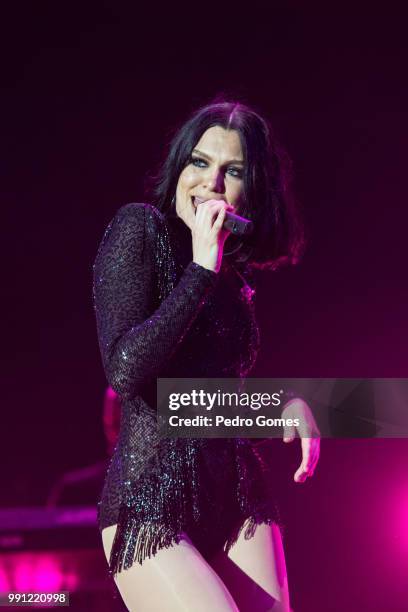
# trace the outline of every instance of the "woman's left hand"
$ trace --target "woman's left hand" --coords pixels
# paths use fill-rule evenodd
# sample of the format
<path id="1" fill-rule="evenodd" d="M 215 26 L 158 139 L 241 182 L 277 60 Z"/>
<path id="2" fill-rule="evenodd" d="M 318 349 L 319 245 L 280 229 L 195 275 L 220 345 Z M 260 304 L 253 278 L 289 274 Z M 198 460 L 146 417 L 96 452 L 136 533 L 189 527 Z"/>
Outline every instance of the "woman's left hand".
<path id="1" fill-rule="evenodd" d="M 292 442 L 295 438 L 297 432 L 301 439 L 302 457 L 302 461 L 300 466 L 294 475 L 294 482 L 303 483 L 307 477 L 313 476 L 320 454 L 320 432 L 312 413 L 307 403 L 302 398 L 292 398 L 284 407 L 281 418 L 286 419 L 299 419 L 299 426 L 285 426 L 283 441 L 287 443 Z"/>

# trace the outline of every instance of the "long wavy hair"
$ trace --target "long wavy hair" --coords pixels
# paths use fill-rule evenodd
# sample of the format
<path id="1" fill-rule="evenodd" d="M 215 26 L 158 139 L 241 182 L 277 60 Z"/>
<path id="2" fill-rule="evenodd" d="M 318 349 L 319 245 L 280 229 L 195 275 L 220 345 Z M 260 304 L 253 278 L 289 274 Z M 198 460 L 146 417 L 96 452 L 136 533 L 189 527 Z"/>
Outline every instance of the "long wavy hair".
<path id="1" fill-rule="evenodd" d="M 146 195 L 161 212 L 166 215 L 175 214 L 175 193 L 180 173 L 190 163 L 192 151 L 205 131 L 214 126 L 220 126 L 227 130 L 236 130 L 239 134 L 244 160 L 243 183 L 243 196 L 239 211 L 241 216 L 251 219 L 254 224 L 254 230 L 252 234 L 243 238 L 234 235 L 230 236 L 226 245 L 226 251 L 230 251 L 236 262 L 245 262 L 255 268 L 274 270 L 285 264 L 296 264 L 303 253 L 305 244 L 305 235 L 298 208 L 291 187 L 291 163 L 287 154 L 277 141 L 269 124 L 260 114 L 245 104 L 237 101 L 229 101 L 218 96 L 215 100 L 195 111 L 185 123 L 175 131 L 169 143 L 167 152 L 155 175 L 148 176 L 146 183 Z"/>

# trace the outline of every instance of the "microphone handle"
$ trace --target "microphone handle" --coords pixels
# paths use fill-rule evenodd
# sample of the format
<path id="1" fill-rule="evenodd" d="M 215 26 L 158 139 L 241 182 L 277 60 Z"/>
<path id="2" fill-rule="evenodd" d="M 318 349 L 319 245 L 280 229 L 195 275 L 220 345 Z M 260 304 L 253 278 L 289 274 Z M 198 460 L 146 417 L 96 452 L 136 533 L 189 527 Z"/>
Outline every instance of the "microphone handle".
<path id="1" fill-rule="evenodd" d="M 250 234 L 253 230 L 253 222 L 245 218 L 235 214 L 227 211 L 223 225 L 223 228 L 227 230 L 236 235 L 246 235 Z"/>

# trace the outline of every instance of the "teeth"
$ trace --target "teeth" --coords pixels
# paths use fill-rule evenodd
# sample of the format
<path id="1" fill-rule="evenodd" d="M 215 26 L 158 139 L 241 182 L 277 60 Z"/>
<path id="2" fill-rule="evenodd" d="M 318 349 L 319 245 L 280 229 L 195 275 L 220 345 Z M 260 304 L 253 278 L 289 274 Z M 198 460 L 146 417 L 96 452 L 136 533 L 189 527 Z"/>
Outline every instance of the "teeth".
<path id="1" fill-rule="evenodd" d="M 205 199 L 197 197 L 194 196 L 193 198 L 193 202 L 194 206 L 196 206 L 201 203 L 205 201 Z"/>

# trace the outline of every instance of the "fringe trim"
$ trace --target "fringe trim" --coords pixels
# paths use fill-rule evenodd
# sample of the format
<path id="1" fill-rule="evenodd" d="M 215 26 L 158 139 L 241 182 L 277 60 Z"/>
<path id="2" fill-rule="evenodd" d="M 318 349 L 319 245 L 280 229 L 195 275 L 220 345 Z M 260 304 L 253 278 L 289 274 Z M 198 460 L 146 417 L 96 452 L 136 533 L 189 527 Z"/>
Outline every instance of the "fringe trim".
<path id="1" fill-rule="evenodd" d="M 245 527 L 244 536 L 245 540 L 252 538 L 258 525 L 276 523 L 284 537 L 285 527 L 277 505 L 268 500 L 267 485 L 264 476 L 266 468 L 260 455 L 249 439 L 236 439 L 236 466 L 238 481 L 237 495 L 241 518 L 238 525 L 231 533 L 224 546 L 224 551 L 228 552 L 241 535 Z"/>
<path id="2" fill-rule="evenodd" d="M 282 539 L 284 539 L 285 531 L 285 527 L 283 523 L 277 506 L 273 505 L 271 510 L 270 506 L 264 508 L 263 512 L 257 512 L 251 516 L 247 516 L 241 519 L 238 525 L 231 533 L 224 546 L 224 550 L 227 554 L 232 547 L 238 540 L 244 530 L 243 536 L 245 540 L 251 539 L 254 535 L 258 526 L 262 524 L 270 525 L 273 523 L 277 524 L 281 533 Z"/>
<path id="3" fill-rule="evenodd" d="M 116 532 L 109 561 L 109 572 L 112 577 L 124 569 L 128 569 L 136 562 L 142 564 L 145 559 L 154 556 L 159 549 L 167 548 L 180 542 L 183 532 L 189 532 L 189 526 L 202 520 L 202 502 L 210 492 L 205 489 L 205 482 L 201 483 L 199 455 L 202 443 L 200 439 L 166 439 L 144 474 L 134 483 L 126 482 L 126 501 L 120 508 Z M 249 439 L 236 439 L 233 443 L 235 447 L 235 461 L 236 481 L 230 485 L 236 488 L 236 506 L 238 523 L 229 536 L 223 548 L 227 553 L 238 539 L 245 528 L 244 539 L 250 539 L 254 535 L 258 525 L 276 523 L 284 531 L 278 508 L 275 504 L 269 501 L 261 465 Z"/>
<path id="4" fill-rule="evenodd" d="M 141 565 L 146 558 L 150 558 L 156 554 L 159 549 L 166 548 L 179 543 L 181 539 L 181 534 L 172 527 L 163 525 L 162 523 L 154 522 L 139 524 L 137 520 L 132 516 L 132 512 L 127 509 L 122 509 L 119 516 L 118 526 L 112 548 L 109 563 L 109 572 L 112 577 L 122 570 L 128 569 L 136 562 Z"/>
<path id="5" fill-rule="evenodd" d="M 178 543 L 191 520 L 198 521 L 200 517 L 200 505 L 199 500 L 200 484 L 198 465 L 199 440 L 189 439 L 166 440 L 151 464 L 144 474 L 134 483 L 127 482 L 126 499 L 119 512 L 116 532 L 109 560 L 109 573 L 113 576 L 121 570 L 130 568 L 135 561 L 142 565 L 143 560 L 155 555 L 158 550 Z"/>
<path id="6" fill-rule="evenodd" d="M 244 534 L 244 538 L 247 540 L 253 537 L 254 534 L 259 523 L 255 517 L 247 517 L 247 518 L 242 520 L 242 521 L 238 526 L 231 534 L 227 540 L 224 546 L 224 550 L 227 554 L 232 547 L 238 540 L 248 520 L 249 521 L 245 530 Z"/>

